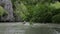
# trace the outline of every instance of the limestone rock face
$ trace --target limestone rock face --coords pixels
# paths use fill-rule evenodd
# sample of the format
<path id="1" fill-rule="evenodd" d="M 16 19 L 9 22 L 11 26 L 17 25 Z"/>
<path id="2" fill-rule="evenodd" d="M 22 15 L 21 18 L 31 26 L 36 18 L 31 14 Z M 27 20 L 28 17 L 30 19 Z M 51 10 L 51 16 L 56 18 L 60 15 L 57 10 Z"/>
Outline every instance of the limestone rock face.
<path id="1" fill-rule="evenodd" d="M 13 21 L 13 11 L 12 4 L 11 0 L 0 0 L 0 6 L 1 6 L 6 10 L 8 15 L 7 16 L 6 18 L 3 18 L 3 20 L 7 21 L 5 20 L 12 21 Z"/>

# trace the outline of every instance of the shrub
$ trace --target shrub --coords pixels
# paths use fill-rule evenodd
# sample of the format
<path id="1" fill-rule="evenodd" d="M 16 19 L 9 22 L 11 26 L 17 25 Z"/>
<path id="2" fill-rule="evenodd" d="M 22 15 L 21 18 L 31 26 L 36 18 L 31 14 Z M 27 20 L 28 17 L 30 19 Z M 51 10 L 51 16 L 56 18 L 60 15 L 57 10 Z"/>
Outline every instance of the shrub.
<path id="1" fill-rule="evenodd" d="M 52 22 L 55 23 L 60 23 L 60 14 L 58 14 L 52 17 Z"/>
<path id="2" fill-rule="evenodd" d="M 4 8 L 0 6 L 0 16 L 1 16 L 5 13 L 6 13 L 4 9 L 2 9 Z"/>
<path id="3" fill-rule="evenodd" d="M 50 4 L 50 7 L 53 7 L 52 14 L 53 12 L 53 16 L 60 13 L 60 2 L 55 2 L 54 4 Z"/>
<path id="4" fill-rule="evenodd" d="M 14 13 L 21 18 L 18 19 L 22 18 L 24 21 L 27 17 L 25 16 L 28 15 L 27 8 L 22 2 L 20 3 L 16 2 L 15 6 L 16 8 L 15 12 Z"/>
<path id="5" fill-rule="evenodd" d="M 59 9 L 60 7 L 60 2 L 56 1 L 58 2 L 52 3 L 50 3 L 50 6 L 56 8 L 54 9 Z"/>
<path id="6" fill-rule="evenodd" d="M 30 21 L 35 22 L 41 22 L 39 23 L 45 22 L 43 23 L 47 22 L 51 22 L 52 13 L 51 12 L 51 8 L 48 6 L 44 4 L 38 4 L 32 9 L 34 9 L 32 13 L 32 17 L 31 17 Z"/>

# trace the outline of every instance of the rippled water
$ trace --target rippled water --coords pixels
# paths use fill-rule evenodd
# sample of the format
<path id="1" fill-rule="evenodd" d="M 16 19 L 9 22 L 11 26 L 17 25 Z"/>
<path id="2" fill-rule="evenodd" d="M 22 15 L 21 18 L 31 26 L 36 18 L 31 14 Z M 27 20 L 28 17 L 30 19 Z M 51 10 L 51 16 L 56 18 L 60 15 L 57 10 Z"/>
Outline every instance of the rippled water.
<path id="1" fill-rule="evenodd" d="M 60 34 L 60 28 L 56 28 L 57 26 L 58 25 L 53 25 L 55 26 L 47 24 L 46 25 L 42 24 L 35 25 L 37 24 L 33 25 L 25 24 L 17 23 L 15 24 L 13 23 L 14 24 L 10 23 L 6 24 L 8 23 L 4 24 L 0 24 L 0 34 Z M 60 25 L 59 24 L 59 26 L 60 26 Z"/>
<path id="2" fill-rule="evenodd" d="M 60 34 L 59 31 L 58 31 L 55 29 L 51 28 L 39 27 L 35 28 L 37 27 L 31 27 L 30 29 L 29 27 L 27 31 L 26 29 L 26 34 Z"/>

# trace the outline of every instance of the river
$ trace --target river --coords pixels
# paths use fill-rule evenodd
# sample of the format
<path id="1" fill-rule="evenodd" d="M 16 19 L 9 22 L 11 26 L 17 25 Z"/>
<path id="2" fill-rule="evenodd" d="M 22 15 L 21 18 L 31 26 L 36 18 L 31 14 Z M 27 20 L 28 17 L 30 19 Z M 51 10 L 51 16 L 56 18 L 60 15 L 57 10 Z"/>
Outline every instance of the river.
<path id="1" fill-rule="evenodd" d="M 58 24 L 35 24 L 31 25 L 28 23 L 24 24 L 20 23 L 0 23 L 0 34 L 60 34 L 60 25 Z"/>

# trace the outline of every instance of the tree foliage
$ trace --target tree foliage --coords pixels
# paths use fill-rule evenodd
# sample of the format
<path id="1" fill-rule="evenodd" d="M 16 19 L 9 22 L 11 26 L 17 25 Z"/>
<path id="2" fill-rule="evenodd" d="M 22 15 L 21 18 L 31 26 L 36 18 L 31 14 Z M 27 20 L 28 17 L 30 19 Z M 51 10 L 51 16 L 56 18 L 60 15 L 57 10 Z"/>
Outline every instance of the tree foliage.
<path id="1" fill-rule="evenodd" d="M 52 18 L 52 22 L 55 23 L 60 23 L 60 14 L 56 14 L 58 15 L 54 15 Z"/>
<path id="2" fill-rule="evenodd" d="M 20 18 L 18 19 L 22 18 L 23 22 L 24 21 L 30 22 L 28 21 L 33 22 L 48 23 L 50 23 L 57 22 L 55 23 L 60 22 L 59 20 L 60 18 L 59 19 L 60 15 L 60 2 L 59 1 L 49 0 L 12 0 L 14 10 L 14 14 Z M 4 13 L 2 12 L 4 11 L 0 10 L 0 15 Z"/>
<path id="3" fill-rule="evenodd" d="M 38 22 L 43 23 L 41 22 L 48 23 L 50 22 L 51 23 L 53 18 L 52 17 L 57 14 L 60 13 L 60 9 L 59 11 L 60 7 L 59 9 L 60 3 L 60 2 L 51 3 L 54 1 L 50 0 L 46 0 L 48 1 L 42 0 L 17 0 L 19 1 L 15 2 L 16 11 L 15 11 L 17 14 L 18 15 L 25 21 L 26 21 L 30 22 L 28 21 L 34 22 Z"/>

